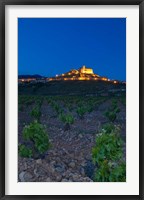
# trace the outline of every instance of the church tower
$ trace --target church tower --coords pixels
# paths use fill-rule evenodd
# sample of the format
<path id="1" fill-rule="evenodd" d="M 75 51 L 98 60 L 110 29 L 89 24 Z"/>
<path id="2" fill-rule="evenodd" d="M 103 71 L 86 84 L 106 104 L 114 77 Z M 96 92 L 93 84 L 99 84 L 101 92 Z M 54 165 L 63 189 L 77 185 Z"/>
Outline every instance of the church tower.
<path id="1" fill-rule="evenodd" d="M 84 67 L 83 65 L 80 69 L 80 73 L 85 74 L 93 74 L 93 70 L 90 68 L 86 68 L 85 64 Z"/>

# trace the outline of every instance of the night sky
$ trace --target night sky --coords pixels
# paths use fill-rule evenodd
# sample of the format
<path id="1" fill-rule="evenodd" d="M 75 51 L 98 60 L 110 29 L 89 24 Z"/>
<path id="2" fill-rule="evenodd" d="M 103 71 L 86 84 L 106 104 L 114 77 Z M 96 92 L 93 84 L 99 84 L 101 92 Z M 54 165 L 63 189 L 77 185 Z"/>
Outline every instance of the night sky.
<path id="1" fill-rule="evenodd" d="M 72 69 L 79 69 L 83 65 L 89 68 L 93 68 L 94 73 L 98 74 L 101 76 L 105 76 L 111 79 L 123 80 L 124 82 L 126 79 L 126 18 L 19 18 L 18 21 L 18 75 L 27 74 L 31 74 L 29 75 L 37 74 L 49 77 L 64 73 Z"/>

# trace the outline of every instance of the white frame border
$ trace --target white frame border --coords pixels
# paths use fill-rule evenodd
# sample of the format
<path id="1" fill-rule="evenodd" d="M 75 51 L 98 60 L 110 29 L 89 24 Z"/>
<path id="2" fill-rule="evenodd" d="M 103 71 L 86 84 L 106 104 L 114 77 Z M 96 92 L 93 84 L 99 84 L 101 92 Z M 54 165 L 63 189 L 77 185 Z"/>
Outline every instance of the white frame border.
<path id="1" fill-rule="evenodd" d="M 7 5 L 5 12 L 5 40 L 6 44 L 5 48 L 6 50 L 5 54 L 6 74 L 6 98 L 6 139 L 6 153 L 5 157 L 6 175 L 5 173 L 6 181 L 6 186 L 5 190 L 6 195 L 139 195 L 139 6 L 110 6 L 88 5 L 90 6 L 82 5 L 83 6 L 72 5 L 68 6 L 64 5 L 47 5 L 33 6 Z M 127 131 L 126 137 L 127 141 L 127 183 L 46 183 L 42 182 L 38 183 L 21 183 L 17 182 L 17 141 L 17 100 L 17 77 L 18 61 L 17 48 L 18 44 L 17 33 L 17 17 L 44 17 L 42 18 L 51 17 L 88 17 L 92 18 L 97 17 L 101 18 L 108 17 L 122 17 L 126 18 L 127 29 L 126 33 L 127 37 L 127 47 L 126 51 L 127 67 L 126 73 L 127 73 Z"/>

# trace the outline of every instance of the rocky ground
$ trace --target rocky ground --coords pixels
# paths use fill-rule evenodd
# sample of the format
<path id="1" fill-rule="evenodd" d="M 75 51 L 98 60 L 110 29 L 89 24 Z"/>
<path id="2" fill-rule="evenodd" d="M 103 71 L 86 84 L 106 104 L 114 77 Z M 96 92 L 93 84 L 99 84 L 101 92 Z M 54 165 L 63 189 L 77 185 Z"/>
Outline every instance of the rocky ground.
<path id="1" fill-rule="evenodd" d="M 93 175 L 95 167 L 92 161 L 92 147 L 95 145 L 96 135 L 102 124 L 103 124 L 109 121 L 104 115 L 105 110 L 110 106 L 110 100 L 107 100 L 100 105 L 94 110 L 90 113 L 86 113 L 83 119 L 79 119 L 76 113 L 73 113 L 75 120 L 74 124 L 72 124 L 69 130 L 65 131 L 64 128 L 64 124 L 57 118 L 56 114 L 48 103 L 44 101 L 41 107 L 42 116 L 40 120 L 43 125 L 45 125 L 50 141 L 52 145 L 50 149 L 46 152 L 45 156 L 38 159 L 26 158 L 18 157 L 18 181 L 23 182 L 93 182 Z M 23 111 L 19 111 L 19 143 L 23 143 L 22 134 L 22 130 L 25 125 L 30 123 L 33 119 L 29 114 L 33 106 L 33 105 L 26 107 L 25 105 Z M 119 102 L 120 112 L 117 117 L 115 124 L 119 124 L 121 127 L 121 134 L 123 139 L 125 140 L 126 130 L 126 113 L 125 106 Z M 126 148 L 124 147 L 124 153 Z"/>

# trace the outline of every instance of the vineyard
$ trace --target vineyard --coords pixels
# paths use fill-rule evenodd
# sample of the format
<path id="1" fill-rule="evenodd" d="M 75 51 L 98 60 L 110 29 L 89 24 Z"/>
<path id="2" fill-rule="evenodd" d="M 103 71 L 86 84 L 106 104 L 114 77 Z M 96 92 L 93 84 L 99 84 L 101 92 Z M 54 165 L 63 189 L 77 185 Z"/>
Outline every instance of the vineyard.
<path id="1" fill-rule="evenodd" d="M 126 181 L 126 99 L 124 95 L 120 96 L 61 96 L 41 96 L 19 95 L 18 102 L 18 139 L 19 143 L 18 148 L 19 155 L 18 164 L 18 181 L 23 182 L 122 182 Z"/>

